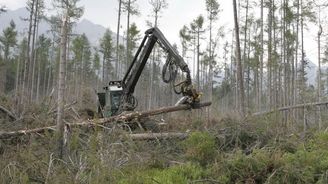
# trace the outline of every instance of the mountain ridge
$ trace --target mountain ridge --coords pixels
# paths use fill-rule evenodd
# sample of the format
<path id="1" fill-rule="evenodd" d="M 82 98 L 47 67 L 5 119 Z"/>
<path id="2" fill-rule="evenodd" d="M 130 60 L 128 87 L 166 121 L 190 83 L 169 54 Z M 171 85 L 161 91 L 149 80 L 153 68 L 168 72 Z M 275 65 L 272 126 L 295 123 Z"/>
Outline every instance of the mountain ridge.
<path id="1" fill-rule="evenodd" d="M 29 14 L 29 13 L 26 8 L 22 7 L 24 8 L 19 8 L 15 10 L 8 10 L 7 12 L 0 15 L 0 31 L 2 32 L 5 28 L 9 26 L 11 20 L 15 21 L 17 32 L 18 30 L 18 36 L 20 40 L 27 33 L 29 24 L 26 20 L 28 18 Z M 84 18 L 85 19 L 82 19 L 73 26 L 73 31 L 72 29 L 73 34 L 85 34 L 88 38 L 92 46 L 96 46 L 99 45 L 100 40 L 104 34 L 107 28 L 101 25 L 93 23 L 93 22 L 89 20 Z M 50 36 L 49 32 L 50 28 L 50 24 L 44 20 L 41 20 L 39 27 L 38 33 L 39 35 L 43 34 L 48 35 Z M 116 43 L 116 33 L 115 33 L 111 31 L 112 35 L 113 43 Z"/>

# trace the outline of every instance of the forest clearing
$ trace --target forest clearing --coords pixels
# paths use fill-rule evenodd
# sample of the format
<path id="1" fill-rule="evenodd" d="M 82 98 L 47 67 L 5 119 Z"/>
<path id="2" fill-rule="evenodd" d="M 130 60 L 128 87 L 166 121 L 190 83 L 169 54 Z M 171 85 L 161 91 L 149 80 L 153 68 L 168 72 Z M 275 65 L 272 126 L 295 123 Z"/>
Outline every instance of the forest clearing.
<path id="1" fill-rule="evenodd" d="M 328 183 L 328 29 L 327 15 L 328 0 L 235 0 L 229 1 L 207 0 L 196 1 L 152 0 L 42 0 L 0 0 L 0 183 L 89 183 L 148 184 L 245 183 L 249 184 L 292 183 L 312 183 L 323 184 Z"/>

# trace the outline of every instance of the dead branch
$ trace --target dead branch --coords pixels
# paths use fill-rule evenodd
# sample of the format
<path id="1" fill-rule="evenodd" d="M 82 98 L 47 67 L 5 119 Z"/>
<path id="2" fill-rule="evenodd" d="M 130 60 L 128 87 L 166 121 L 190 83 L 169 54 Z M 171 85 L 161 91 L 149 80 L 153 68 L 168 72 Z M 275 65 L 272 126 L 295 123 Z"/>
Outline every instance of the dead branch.
<path id="1" fill-rule="evenodd" d="M 77 104 L 77 101 L 74 101 L 69 104 L 66 104 L 64 107 L 65 110 L 70 108 L 74 105 Z M 57 113 L 57 109 L 53 109 L 49 111 L 48 114 L 48 115 Z"/>
<path id="2" fill-rule="evenodd" d="M 196 107 L 190 107 L 192 106 L 186 104 L 184 105 L 174 106 L 168 107 L 164 107 L 157 109 L 149 111 L 137 112 L 133 112 L 116 116 L 113 116 L 108 118 L 89 120 L 83 121 L 79 123 L 67 123 L 68 126 L 72 128 L 75 127 L 90 127 L 107 124 L 115 122 L 120 122 L 118 121 L 124 122 L 135 119 L 148 117 L 151 116 L 178 111 L 187 110 L 195 108 Z M 50 127 L 37 128 L 35 129 L 23 130 L 8 132 L 0 132 L 0 139 L 6 139 L 14 137 L 17 137 L 30 134 L 37 133 L 41 134 L 48 131 L 49 132 L 55 131 L 56 127 L 54 126 L 48 126 Z M 197 108 L 199 108 L 211 105 L 211 102 L 204 102 L 206 103 L 201 103 L 197 105 Z M 163 137 L 167 136 L 169 135 L 163 134 L 164 135 L 155 134 L 156 136 Z M 134 139 L 143 139 L 142 136 L 138 136 Z M 173 135 L 173 137 L 182 136 L 183 138 L 183 135 Z M 151 138 L 155 136 L 151 136 L 147 138 L 149 139 L 153 139 Z"/>
<path id="3" fill-rule="evenodd" d="M 187 133 L 144 133 L 140 134 L 129 134 L 129 138 L 131 138 L 131 139 L 136 141 L 153 140 L 172 139 L 183 139 L 187 138 L 189 134 Z"/>
<path id="4" fill-rule="evenodd" d="M 41 134 L 46 132 L 47 131 L 51 131 L 49 132 L 55 131 L 56 126 L 50 126 L 48 127 L 37 128 L 35 129 L 23 130 L 7 132 L 0 132 L 0 139 L 7 139 L 15 137 L 24 136 L 22 135 L 27 135 L 35 133 L 37 133 Z"/>
<path id="5" fill-rule="evenodd" d="M 308 103 L 295 105 L 291 106 L 281 107 L 273 110 L 257 112 L 252 114 L 252 116 L 257 116 L 269 114 L 276 112 L 285 111 L 293 109 L 308 107 L 315 106 L 327 105 L 328 103 L 328 102 L 315 102 L 313 103 Z"/>
<path id="6" fill-rule="evenodd" d="M 4 107 L 0 105 L 0 111 L 6 114 L 6 116 L 7 114 L 9 118 L 13 121 L 14 121 L 18 119 L 14 114 Z"/>

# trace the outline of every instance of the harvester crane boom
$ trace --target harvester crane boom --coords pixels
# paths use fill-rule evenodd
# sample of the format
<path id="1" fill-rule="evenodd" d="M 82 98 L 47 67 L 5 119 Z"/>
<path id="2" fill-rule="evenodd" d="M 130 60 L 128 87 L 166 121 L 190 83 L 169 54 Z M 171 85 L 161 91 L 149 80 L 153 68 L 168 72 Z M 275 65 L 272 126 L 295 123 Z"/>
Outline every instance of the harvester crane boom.
<path id="1" fill-rule="evenodd" d="M 181 88 L 179 92 L 175 91 L 178 93 L 183 93 L 184 96 L 190 96 L 194 102 L 198 96 L 192 86 L 190 71 L 188 66 L 184 59 L 180 56 L 178 52 L 169 42 L 164 36 L 162 32 L 156 27 L 147 30 L 143 39 L 130 66 L 121 83 L 123 89 L 119 111 L 128 111 L 133 110 L 136 106 L 136 100 L 133 96 L 134 91 L 143 70 L 156 43 L 158 43 L 163 50 L 167 53 L 167 60 L 164 66 L 163 71 L 163 79 L 166 83 L 174 81 L 178 67 L 185 74 L 186 80 L 179 84 Z M 166 70 L 170 71 L 170 75 L 169 79 L 165 79 Z M 175 88 L 176 86 L 172 86 Z"/>

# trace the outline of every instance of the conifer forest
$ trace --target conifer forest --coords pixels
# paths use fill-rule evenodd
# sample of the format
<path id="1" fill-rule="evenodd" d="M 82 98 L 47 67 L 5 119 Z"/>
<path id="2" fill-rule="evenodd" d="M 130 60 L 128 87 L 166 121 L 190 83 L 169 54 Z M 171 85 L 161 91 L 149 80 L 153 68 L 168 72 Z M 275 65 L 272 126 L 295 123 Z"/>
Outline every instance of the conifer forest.
<path id="1" fill-rule="evenodd" d="M 144 0 L 0 0 L 0 184 L 40 183 L 125 184 L 233 184 L 237 183 L 256 184 L 328 184 L 328 0 L 320 0 Z"/>

